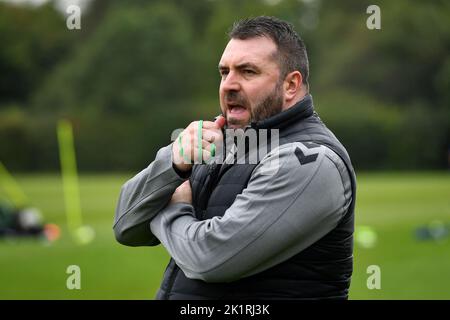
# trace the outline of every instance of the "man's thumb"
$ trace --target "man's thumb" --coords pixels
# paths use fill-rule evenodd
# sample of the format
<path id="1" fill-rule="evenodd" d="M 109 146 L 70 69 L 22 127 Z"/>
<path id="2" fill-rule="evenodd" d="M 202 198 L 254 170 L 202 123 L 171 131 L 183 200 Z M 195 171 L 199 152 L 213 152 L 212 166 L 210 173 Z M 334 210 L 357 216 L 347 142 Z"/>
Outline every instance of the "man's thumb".
<path id="1" fill-rule="evenodd" d="M 217 116 L 214 122 L 219 128 L 222 128 L 225 124 L 226 123 L 226 119 L 221 115 Z"/>

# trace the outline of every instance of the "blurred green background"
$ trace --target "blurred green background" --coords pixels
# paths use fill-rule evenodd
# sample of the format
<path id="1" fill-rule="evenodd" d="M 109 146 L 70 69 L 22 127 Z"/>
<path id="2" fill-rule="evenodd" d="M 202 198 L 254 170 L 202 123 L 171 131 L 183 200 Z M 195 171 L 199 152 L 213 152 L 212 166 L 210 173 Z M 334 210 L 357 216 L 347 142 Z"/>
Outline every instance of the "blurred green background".
<path id="1" fill-rule="evenodd" d="M 292 22 L 306 43 L 310 59 L 310 84 L 317 111 L 348 149 L 358 175 L 358 198 L 356 210 L 355 267 L 350 294 L 351 299 L 450 299 L 450 130 L 450 3 L 446 1 L 412 1 L 251 0 L 155 0 L 15 1 L 0 1 L 0 160 L 13 175 L 33 206 L 42 210 L 45 221 L 58 224 L 62 229 L 62 238 L 50 244 L 31 240 L 0 239 L 0 299 L 153 299 L 169 257 L 163 248 L 128 248 L 115 243 L 112 231 L 114 211 L 121 185 L 151 162 L 157 150 L 170 142 L 170 133 L 196 119 L 210 119 L 219 113 L 217 64 L 227 41 L 226 32 L 236 19 L 258 15 L 274 15 Z M 83 222 L 93 227 L 96 234 L 94 241 L 84 246 L 75 244 L 68 233 L 59 160 L 56 127 L 58 119 L 69 119 L 73 125 L 79 171 Z M 68 4 L 79 4 L 82 10 L 81 30 L 69 30 L 66 26 Z M 81 267 L 81 290 L 68 290 L 66 268 L 73 263 Z M 381 30 L 368 30 L 366 7 L 375 3 L 381 8 Z M 381 290 L 368 290 L 366 269 L 370 264 L 381 267 Z M 417 236 L 418 227 L 441 232 L 439 239 L 420 240 Z M 7 196 L 0 180 L 0 199 Z M 371 244 L 367 244 L 367 226 Z"/>

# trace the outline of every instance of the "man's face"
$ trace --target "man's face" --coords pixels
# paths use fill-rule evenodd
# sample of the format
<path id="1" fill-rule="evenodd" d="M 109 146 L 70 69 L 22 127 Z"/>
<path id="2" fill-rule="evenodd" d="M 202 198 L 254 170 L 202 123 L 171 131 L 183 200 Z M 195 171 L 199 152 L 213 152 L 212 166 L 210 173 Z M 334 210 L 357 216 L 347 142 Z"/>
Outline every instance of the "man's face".
<path id="1" fill-rule="evenodd" d="M 260 121 L 280 112 L 284 103 L 282 81 L 280 81 L 280 69 L 275 56 L 277 49 L 276 45 L 270 38 L 264 37 L 257 37 L 244 40 L 236 39 L 231 39 L 225 49 L 219 63 L 219 69 L 221 76 L 221 81 L 219 91 L 221 109 L 227 120 L 228 128 L 243 128 L 252 121 Z"/>

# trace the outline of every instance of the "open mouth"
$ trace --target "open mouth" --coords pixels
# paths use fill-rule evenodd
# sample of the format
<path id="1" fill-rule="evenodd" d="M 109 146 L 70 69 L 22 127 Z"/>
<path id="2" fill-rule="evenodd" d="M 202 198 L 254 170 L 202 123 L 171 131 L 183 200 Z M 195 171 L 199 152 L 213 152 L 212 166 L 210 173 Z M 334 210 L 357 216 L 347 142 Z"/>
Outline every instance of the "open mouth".
<path id="1" fill-rule="evenodd" d="M 244 107 L 240 105 L 228 105 L 228 109 L 230 114 L 241 114 L 247 111 L 247 108 Z"/>

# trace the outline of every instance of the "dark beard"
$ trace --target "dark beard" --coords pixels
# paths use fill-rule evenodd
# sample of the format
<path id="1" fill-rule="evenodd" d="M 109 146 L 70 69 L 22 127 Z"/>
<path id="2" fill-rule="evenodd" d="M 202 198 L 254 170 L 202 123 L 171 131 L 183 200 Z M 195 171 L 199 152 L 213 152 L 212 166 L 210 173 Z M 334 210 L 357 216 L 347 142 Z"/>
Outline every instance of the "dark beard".
<path id="1" fill-rule="evenodd" d="M 251 117 L 250 122 L 256 122 L 261 121 L 271 117 L 281 112 L 282 111 L 283 99 L 282 91 L 281 89 L 282 83 L 277 83 L 273 91 L 261 102 L 254 107 L 251 111 Z"/>

